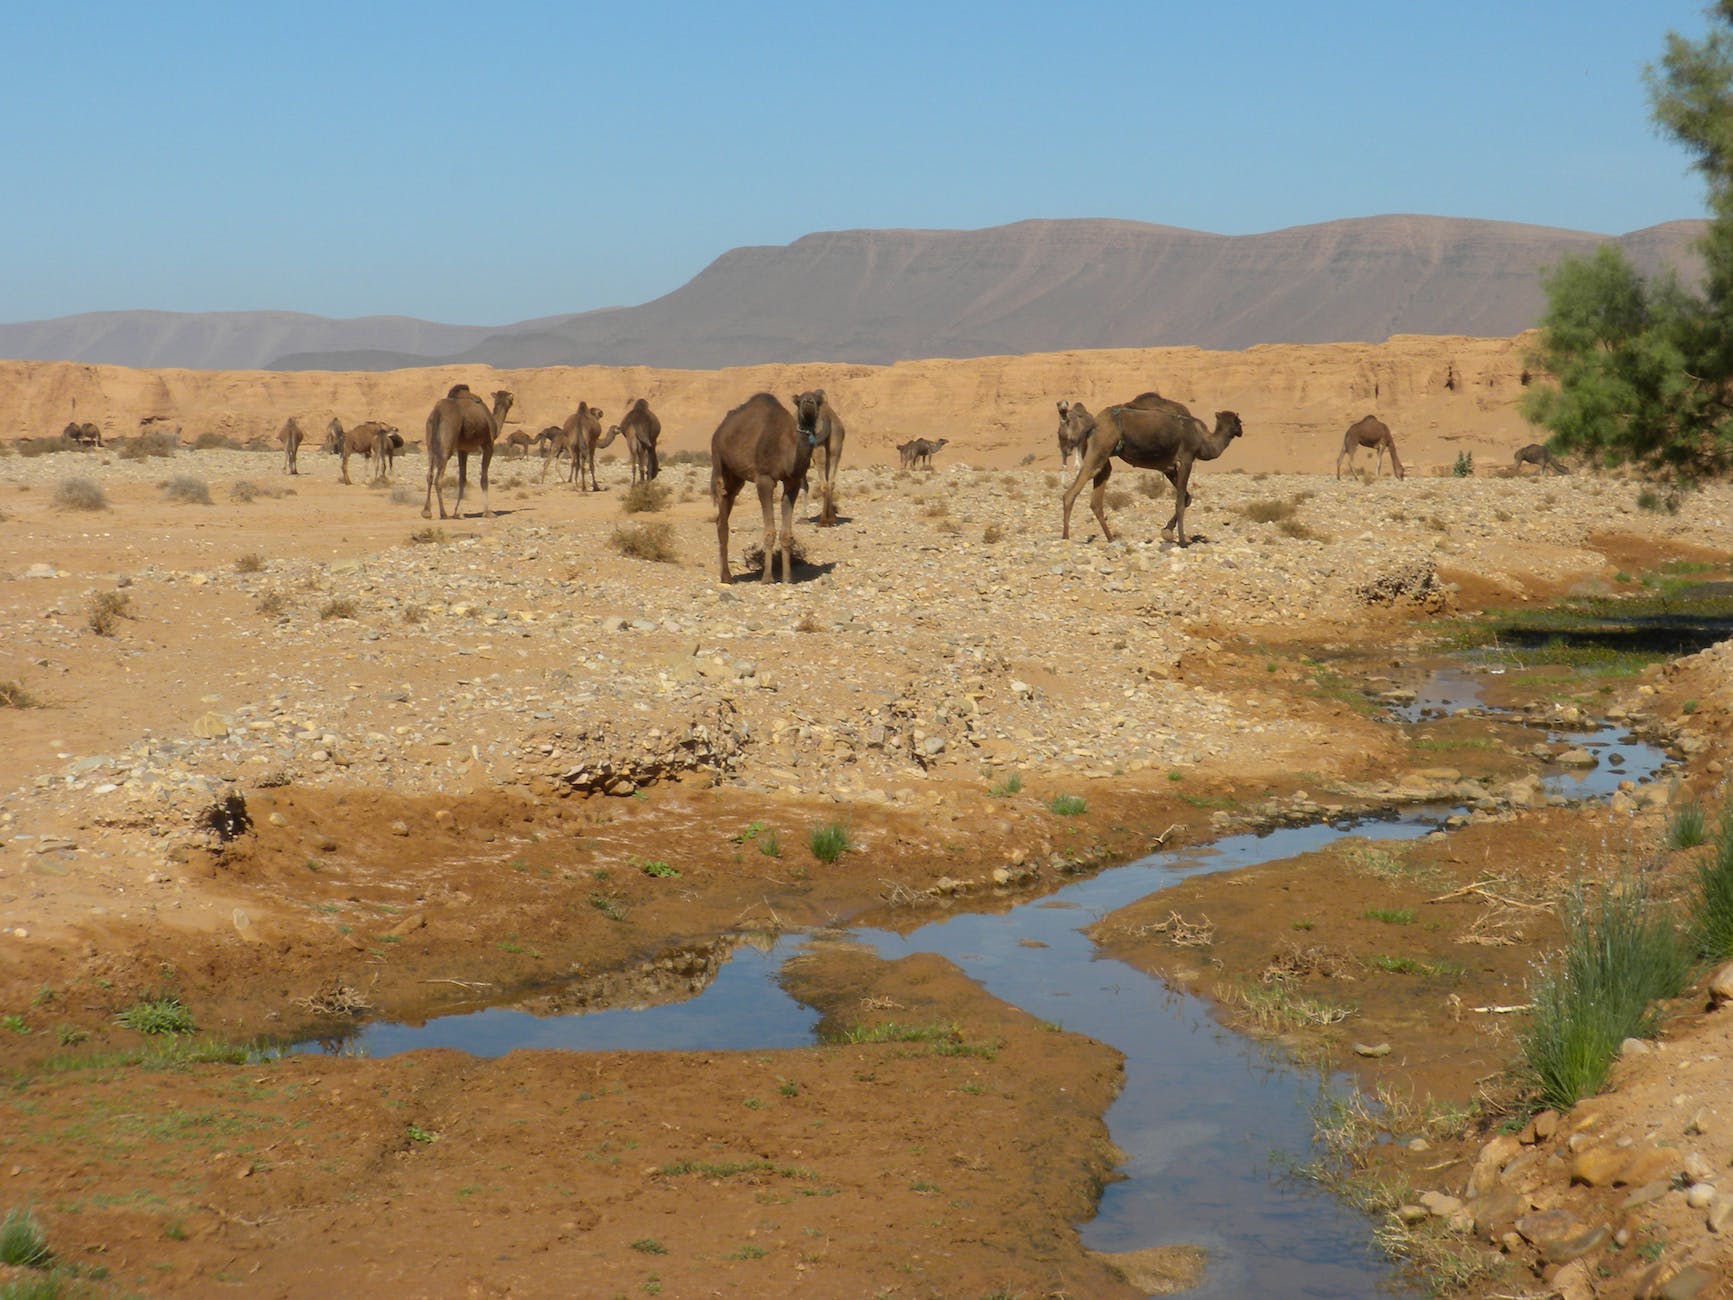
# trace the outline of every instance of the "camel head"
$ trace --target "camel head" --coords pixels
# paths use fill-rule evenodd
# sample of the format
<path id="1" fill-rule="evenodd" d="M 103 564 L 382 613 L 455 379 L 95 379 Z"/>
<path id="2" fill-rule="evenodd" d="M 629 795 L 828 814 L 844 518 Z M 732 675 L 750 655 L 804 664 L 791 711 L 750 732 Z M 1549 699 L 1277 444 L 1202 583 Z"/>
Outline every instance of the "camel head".
<path id="1" fill-rule="evenodd" d="M 467 383 L 456 383 L 448 391 L 447 398 L 452 399 L 456 399 L 471 392 Z"/>
<path id="2" fill-rule="evenodd" d="M 1244 433 L 1240 418 L 1234 411 L 1217 411 L 1215 434 L 1224 439 L 1224 445 Z"/>
<path id="3" fill-rule="evenodd" d="M 1057 403 L 1060 419 L 1058 435 L 1066 443 L 1078 445 L 1095 425 L 1095 419 L 1081 402 L 1070 402 L 1062 400 Z"/>
<path id="4" fill-rule="evenodd" d="M 506 415 L 515 400 L 514 394 L 507 390 L 497 390 L 492 394 L 493 402 L 493 413 L 497 421 L 503 423 Z"/>
<path id="5" fill-rule="evenodd" d="M 824 390 L 818 389 L 797 394 L 793 399 L 797 430 L 812 443 L 818 442 L 818 421 L 821 409 L 825 402 Z"/>

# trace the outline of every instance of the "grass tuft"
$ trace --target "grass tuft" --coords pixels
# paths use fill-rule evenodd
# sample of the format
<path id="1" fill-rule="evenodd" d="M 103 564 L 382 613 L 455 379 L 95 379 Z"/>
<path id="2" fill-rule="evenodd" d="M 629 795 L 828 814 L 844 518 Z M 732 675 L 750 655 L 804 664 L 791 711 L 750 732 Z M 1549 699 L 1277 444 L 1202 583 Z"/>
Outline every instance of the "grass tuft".
<path id="1" fill-rule="evenodd" d="M 164 997 L 151 999 L 142 999 L 116 1017 L 116 1023 L 146 1035 L 180 1035 L 194 1032 L 195 1025 L 191 1013 L 178 998 Z"/>
<path id="2" fill-rule="evenodd" d="M 17 679 L 0 679 L 0 709 L 26 709 L 40 706 L 40 701 Z"/>
<path id="3" fill-rule="evenodd" d="M 826 863 L 833 862 L 852 847 L 850 836 L 846 827 L 839 823 L 829 823 L 812 829 L 808 838 L 808 845 L 814 856 Z"/>
<path id="4" fill-rule="evenodd" d="M 1669 818 L 1666 830 L 1666 842 L 1670 848 L 1682 850 L 1700 846 L 1707 841 L 1706 817 L 1703 807 L 1694 800 L 1677 808 Z"/>
<path id="5" fill-rule="evenodd" d="M 641 481 L 632 485 L 622 499 L 622 509 L 626 514 L 655 513 L 666 509 L 672 496 L 671 490 L 665 485 L 652 481 Z"/>
<path id="6" fill-rule="evenodd" d="M 1087 810 L 1087 803 L 1083 797 L 1072 794 L 1061 794 L 1052 799 L 1048 805 L 1050 811 L 1058 816 L 1079 816 Z"/>
<path id="7" fill-rule="evenodd" d="M 208 484 L 203 480 L 190 475 L 178 475 L 162 483 L 162 490 L 167 501 L 183 504 L 212 505 L 212 500 Z"/>
<path id="8" fill-rule="evenodd" d="M 626 557 L 660 563 L 670 563 L 677 560 L 678 554 L 671 525 L 661 522 L 617 526 L 609 537 L 610 545 L 620 554 Z"/>
<path id="9" fill-rule="evenodd" d="M 11 1209 L 0 1223 L 0 1264 L 24 1268 L 46 1268 L 51 1259 L 45 1234 L 40 1224 L 31 1212 Z"/>
<path id="10" fill-rule="evenodd" d="M 329 620 L 340 619 L 353 620 L 359 617 L 358 607 L 355 601 L 346 597 L 337 597 L 327 602 L 320 610 L 320 620 Z"/>
<path id="11" fill-rule="evenodd" d="M 122 618 L 134 618 L 129 595 L 122 591 L 105 591 L 92 594 L 88 607 L 87 624 L 91 631 L 100 636 L 114 636 L 118 630 L 119 622 Z"/>
<path id="12" fill-rule="evenodd" d="M 1695 892 L 1690 900 L 1690 928 L 1693 945 L 1698 955 L 1714 962 L 1733 958 L 1733 808 L 1723 809 L 1709 855 L 1698 867 Z"/>
<path id="13" fill-rule="evenodd" d="M 56 486 L 51 499 L 54 507 L 63 510 L 99 511 L 108 509 L 110 504 L 100 484 L 87 477 L 75 476 L 61 480 Z"/>

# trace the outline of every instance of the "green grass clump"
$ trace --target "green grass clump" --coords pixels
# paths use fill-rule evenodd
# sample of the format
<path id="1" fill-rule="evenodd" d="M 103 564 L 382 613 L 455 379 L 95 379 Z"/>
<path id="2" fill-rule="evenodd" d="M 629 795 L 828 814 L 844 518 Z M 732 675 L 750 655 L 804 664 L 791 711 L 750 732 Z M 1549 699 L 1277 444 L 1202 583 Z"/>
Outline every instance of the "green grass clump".
<path id="1" fill-rule="evenodd" d="M 829 823 L 812 829 L 808 838 L 808 845 L 814 856 L 826 863 L 833 862 L 852 847 L 850 836 L 846 827 L 839 823 Z"/>
<path id="2" fill-rule="evenodd" d="M 1693 945 L 1698 955 L 1714 962 L 1733 958 L 1733 808 L 1724 809 L 1719 821 L 1709 855 L 1698 867 L 1695 892 L 1690 901 L 1690 928 Z"/>
<path id="3" fill-rule="evenodd" d="M 1071 794 L 1060 794 L 1050 801 L 1048 806 L 1050 811 L 1058 816 L 1073 816 L 1080 815 L 1087 810 L 1087 803 L 1082 797 Z"/>
<path id="4" fill-rule="evenodd" d="M 1634 879 L 1619 886 L 1603 886 L 1591 894 L 1579 884 L 1567 893 L 1564 912 L 1565 948 L 1533 987 L 1531 1023 L 1521 1042 L 1525 1066 L 1546 1105 L 1563 1111 L 1601 1088 L 1624 1039 L 1653 1036 L 1659 1023 L 1655 1002 L 1681 993 L 1689 973 L 1689 955 L 1666 908 L 1650 899 L 1645 885 Z"/>
<path id="5" fill-rule="evenodd" d="M 989 789 L 988 793 L 990 797 L 999 798 L 1007 798 L 1019 793 L 1023 787 L 1020 774 L 1013 772 Z"/>
<path id="6" fill-rule="evenodd" d="M 1683 805 L 1673 812 L 1668 821 L 1666 832 L 1666 842 L 1672 849 L 1688 849 L 1702 845 L 1707 841 L 1706 818 L 1703 808 L 1699 803 L 1693 801 Z"/>
<path id="7" fill-rule="evenodd" d="M 1394 925 L 1410 925 L 1416 921 L 1416 912 L 1412 908 L 1382 909 L 1373 908 L 1363 913 L 1364 918 Z"/>
<path id="8" fill-rule="evenodd" d="M 658 878 L 680 878 L 682 873 L 665 861 L 657 860 L 648 860 L 640 863 L 640 870 L 647 876 Z"/>
<path id="9" fill-rule="evenodd" d="M 116 1023 L 148 1035 L 179 1035 L 193 1032 L 195 1025 L 191 1013 L 176 997 L 142 999 L 116 1017 Z"/>
<path id="10" fill-rule="evenodd" d="M 11 1210 L 0 1223 L 0 1264 L 16 1267 L 45 1268 L 51 1260 L 43 1228 L 29 1211 Z"/>

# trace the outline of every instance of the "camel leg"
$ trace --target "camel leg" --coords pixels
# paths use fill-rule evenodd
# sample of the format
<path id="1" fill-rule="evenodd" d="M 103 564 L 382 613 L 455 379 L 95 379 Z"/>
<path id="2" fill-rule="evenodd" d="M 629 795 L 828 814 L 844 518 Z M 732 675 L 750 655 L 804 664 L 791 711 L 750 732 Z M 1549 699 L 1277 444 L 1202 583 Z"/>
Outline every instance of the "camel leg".
<path id="1" fill-rule="evenodd" d="M 440 483 L 443 473 L 444 461 L 430 440 L 427 485 L 427 492 L 422 513 L 423 518 L 432 518 L 432 505 L 436 489 L 439 497 L 440 518 L 445 519 L 442 487 Z"/>
<path id="2" fill-rule="evenodd" d="M 767 583 L 772 582 L 777 544 L 774 495 L 776 485 L 774 479 L 760 478 L 756 484 L 763 516 L 763 542 L 764 560 L 761 581 Z"/>
<path id="3" fill-rule="evenodd" d="M 349 450 L 345 444 L 341 454 L 340 471 L 340 482 L 346 485 L 350 484 L 350 480 L 348 470 Z"/>
<path id="4" fill-rule="evenodd" d="M 1110 457 L 1094 476 L 1091 497 L 1091 508 L 1101 526 L 1106 541 L 1112 541 L 1113 537 L 1105 516 L 1104 503 L 1106 487 L 1113 470 Z"/>
<path id="5" fill-rule="evenodd" d="M 459 471 L 452 517 L 457 520 L 462 518 L 462 503 L 467 487 L 467 463 L 469 452 L 461 447 L 455 452 Z"/>
<path id="6" fill-rule="evenodd" d="M 1095 438 L 1091 437 L 1079 449 L 1079 467 L 1077 475 L 1072 484 L 1064 493 L 1062 517 L 1062 539 L 1069 539 L 1069 522 L 1075 502 L 1085 480 L 1101 472 L 1110 463 L 1111 451 L 1104 449 L 1098 454 Z M 1096 511 L 1099 517 L 1100 510 L 1097 504 Z M 1105 483 L 1105 477 L 1100 482 Z"/>
<path id="7" fill-rule="evenodd" d="M 713 478 L 712 493 L 717 505 L 717 525 L 720 560 L 720 582 L 727 586 L 731 581 L 728 551 L 728 538 L 729 518 L 739 486 L 730 488 L 726 482 Z"/>
<path id="8" fill-rule="evenodd" d="M 792 556 L 794 500 L 784 487 L 781 503 L 781 522 L 779 540 L 782 557 L 782 582 L 792 584 Z"/>
<path id="9" fill-rule="evenodd" d="M 481 517 L 486 518 L 494 517 L 489 504 L 489 490 L 490 468 L 493 451 L 493 445 L 491 441 L 483 446 L 480 453 L 480 461 L 479 482 L 482 504 Z"/>
<path id="10" fill-rule="evenodd" d="M 1190 545 L 1184 530 L 1184 512 L 1189 499 L 1189 477 L 1193 461 L 1188 457 L 1181 456 L 1176 462 L 1173 481 L 1176 493 L 1176 501 L 1174 525 L 1177 544 L 1182 548 Z"/>

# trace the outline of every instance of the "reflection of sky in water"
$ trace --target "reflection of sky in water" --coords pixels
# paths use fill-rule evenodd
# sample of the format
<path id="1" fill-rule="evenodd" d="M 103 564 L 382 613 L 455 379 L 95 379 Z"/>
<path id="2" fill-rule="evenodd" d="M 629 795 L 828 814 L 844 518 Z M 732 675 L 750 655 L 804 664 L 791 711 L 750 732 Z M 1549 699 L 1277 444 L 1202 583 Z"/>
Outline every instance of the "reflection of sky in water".
<path id="1" fill-rule="evenodd" d="M 1036 1017 L 1107 1042 L 1126 1054 L 1125 1088 L 1108 1113 L 1112 1138 L 1125 1154 L 1124 1179 L 1105 1188 L 1097 1216 L 1081 1228 L 1088 1246 L 1111 1251 L 1190 1241 L 1210 1250 L 1209 1272 L 1194 1297 L 1272 1296 L 1329 1298 L 1394 1295 L 1386 1263 L 1371 1250 L 1367 1221 L 1334 1199 L 1279 1175 L 1271 1159 L 1306 1159 L 1313 1141 L 1310 1109 L 1324 1081 L 1214 1023 L 1204 1003 L 1099 954 L 1082 929 L 1099 917 L 1196 872 L 1226 870 L 1312 851 L 1353 833 L 1404 841 L 1427 833 L 1436 822 L 1411 815 L 1391 821 L 1302 827 L 1229 837 L 1203 848 L 1161 853 L 1109 870 L 1002 914 L 956 913 L 906 934 L 858 930 L 852 936 L 891 961 L 919 951 L 943 954 L 994 995 Z M 792 934 L 767 953 L 743 945 L 699 996 L 670 1005 L 548 1018 L 499 1008 L 437 1019 L 420 1026 L 371 1024 L 343 1048 L 380 1056 L 420 1047 L 454 1047 L 483 1056 L 520 1048 L 676 1050 L 773 1049 L 811 1044 L 817 1016 L 782 992 L 776 973 L 806 939 Z M 1659 752 L 1609 728 L 1591 735 L 1552 737 L 1589 748 L 1601 760 L 1596 768 L 1548 776 L 1548 788 L 1573 797 L 1608 793 L 1622 779 L 1647 780 L 1664 760 Z M 1415 707 L 1459 695 L 1472 678 L 1448 682 L 1439 673 Z"/>

